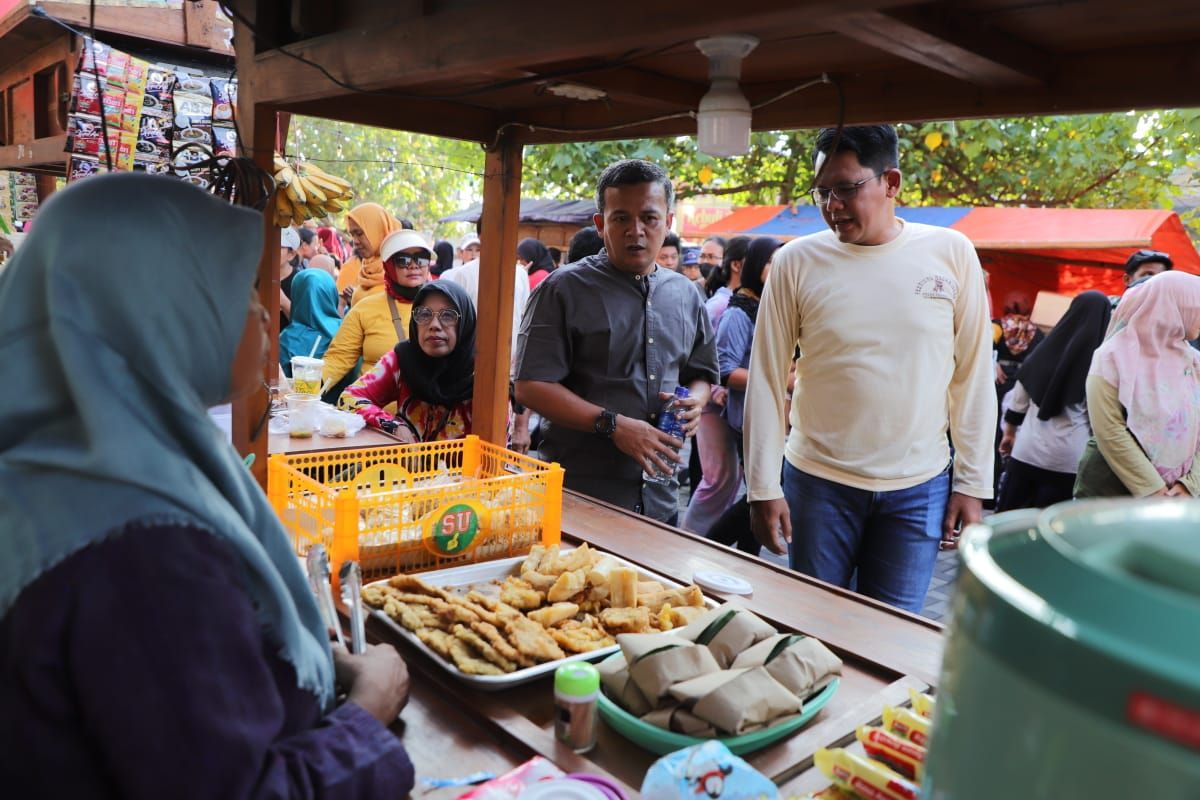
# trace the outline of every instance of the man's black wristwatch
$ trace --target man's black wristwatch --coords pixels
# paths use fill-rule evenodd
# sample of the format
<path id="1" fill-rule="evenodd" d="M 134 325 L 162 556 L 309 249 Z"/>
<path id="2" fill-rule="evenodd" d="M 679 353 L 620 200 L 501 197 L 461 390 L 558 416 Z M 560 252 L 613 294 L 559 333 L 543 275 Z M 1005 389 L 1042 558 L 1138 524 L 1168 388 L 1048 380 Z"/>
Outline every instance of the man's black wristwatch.
<path id="1" fill-rule="evenodd" d="M 615 431 L 617 422 L 617 414 L 605 408 L 596 419 L 594 423 L 594 432 L 609 439 Z"/>

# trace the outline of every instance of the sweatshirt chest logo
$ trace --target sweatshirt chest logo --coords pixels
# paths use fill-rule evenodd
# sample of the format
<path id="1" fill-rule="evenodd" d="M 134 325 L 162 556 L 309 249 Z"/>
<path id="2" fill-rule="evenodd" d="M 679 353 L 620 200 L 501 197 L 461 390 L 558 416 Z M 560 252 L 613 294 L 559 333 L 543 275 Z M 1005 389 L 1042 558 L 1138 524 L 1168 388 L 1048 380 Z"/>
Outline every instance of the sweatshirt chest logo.
<path id="1" fill-rule="evenodd" d="M 957 282 L 948 277 L 940 275 L 926 276 L 917 283 L 914 294 L 929 299 L 942 299 L 954 302 L 957 297 L 959 290 Z"/>

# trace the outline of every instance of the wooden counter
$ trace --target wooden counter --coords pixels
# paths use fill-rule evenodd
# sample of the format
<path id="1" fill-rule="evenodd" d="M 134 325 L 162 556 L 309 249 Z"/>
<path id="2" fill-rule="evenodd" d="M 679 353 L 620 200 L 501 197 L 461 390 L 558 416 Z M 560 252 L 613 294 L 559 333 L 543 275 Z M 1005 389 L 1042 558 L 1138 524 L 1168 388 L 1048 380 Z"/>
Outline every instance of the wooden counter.
<path id="1" fill-rule="evenodd" d="M 343 438 L 327 437 L 316 434 L 309 438 L 293 438 L 285 433 L 279 434 L 273 433 L 269 434 L 268 454 L 285 453 L 289 454 L 365 448 L 383 445 L 394 445 L 402 443 L 399 439 L 372 427 L 367 427 L 353 436 Z"/>
<path id="2" fill-rule="evenodd" d="M 755 592 L 740 602 L 779 628 L 810 634 L 827 644 L 845 660 L 841 685 L 836 695 L 804 729 L 779 743 L 747 756 L 748 762 L 779 784 L 784 798 L 827 785 L 814 770 L 812 756 L 818 748 L 843 745 L 853 739 L 855 727 L 879 719 L 884 705 L 906 703 L 909 686 L 923 691 L 936 683 L 941 658 L 942 628 L 938 624 L 814 580 L 734 550 L 570 492 L 564 492 L 564 543 L 585 542 L 686 584 L 697 568 L 735 573 L 753 584 Z M 500 772 L 535 755 L 542 755 L 568 772 L 585 771 L 608 775 L 623 783 L 633 798 L 648 768 L 657 758 L 602 725 L 597 748 L 582 757 L 557 743 L 553 734 L 552 683 L 550 677 L 499 693 L 480 692 L 461 683 L 376 619 L 368 628 L 373 639 L 391 642 L 401 650 L 409 664 L 415 689 L 408 712 L 405 737 L 418 772 L 417 797 L 456 797 L 463 788 L 428 793 L 419 782 L 425 778 L 462 776 L 478 768 Z"/>

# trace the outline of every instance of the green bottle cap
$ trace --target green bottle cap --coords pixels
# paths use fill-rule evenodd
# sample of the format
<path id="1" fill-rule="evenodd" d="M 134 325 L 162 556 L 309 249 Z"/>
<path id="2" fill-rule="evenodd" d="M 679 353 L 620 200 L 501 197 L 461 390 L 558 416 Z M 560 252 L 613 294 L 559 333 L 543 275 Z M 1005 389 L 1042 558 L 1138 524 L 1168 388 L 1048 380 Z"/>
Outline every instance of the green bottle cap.
<path id="1" fill-rule="evenodd" d="M 566 696 L 586 697 L 598 691 L 600 683 L 600 677 L 597 669 L 593 664 L 583 661 L 564 664 L 557 668 L 555 672 L 555 689 L 556 693 Z"/>

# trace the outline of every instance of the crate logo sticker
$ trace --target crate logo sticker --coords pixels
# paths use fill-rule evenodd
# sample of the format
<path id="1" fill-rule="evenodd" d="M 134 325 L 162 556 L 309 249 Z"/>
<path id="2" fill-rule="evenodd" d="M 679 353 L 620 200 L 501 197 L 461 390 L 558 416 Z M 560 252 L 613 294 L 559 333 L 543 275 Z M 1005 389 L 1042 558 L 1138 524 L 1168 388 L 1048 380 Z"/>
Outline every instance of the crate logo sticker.
<path id="1" fill-rule="evenodd" d="M 441 556 L 455 556 L 466 552 L 476 545 L 481 526 L 481 509 L 474 503 L 456 502 L 433 514 L 424 537 L 425 546 L 435 554 Z"/>

